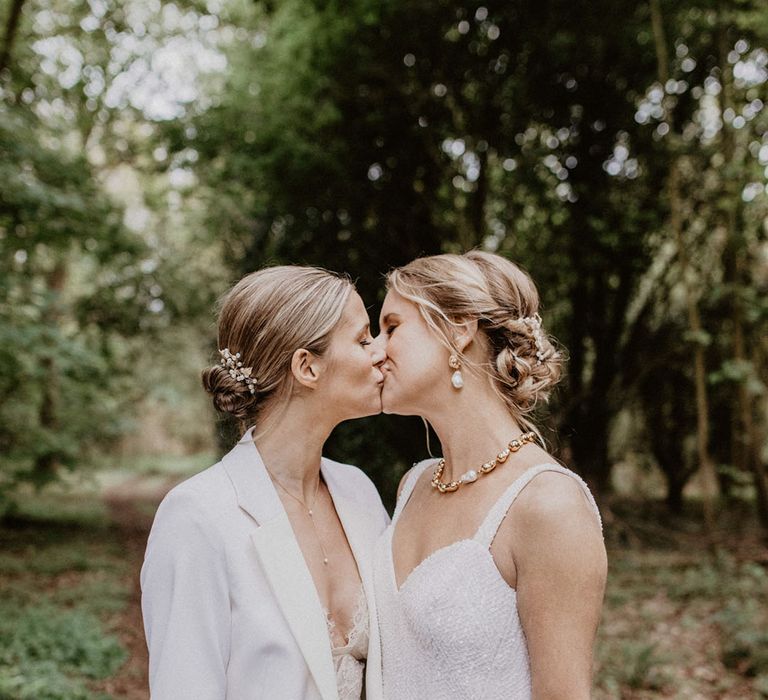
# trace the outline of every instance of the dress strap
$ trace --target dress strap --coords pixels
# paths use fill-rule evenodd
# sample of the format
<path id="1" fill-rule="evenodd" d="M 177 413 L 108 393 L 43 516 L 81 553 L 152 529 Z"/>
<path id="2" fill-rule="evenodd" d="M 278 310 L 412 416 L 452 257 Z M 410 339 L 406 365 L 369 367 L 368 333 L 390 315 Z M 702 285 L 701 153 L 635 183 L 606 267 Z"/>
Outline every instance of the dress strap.
<path id="1" fill-rule="evenodd" d="M 534 477 L 541 473 L 549 471 L 559 472 L 576 480 L 584 492 L 596 516 L 602 531 L 602 523 L 597 505 L 591 492 L 581 477 L 563 466 L 551 463 L 545 463 L 531 467 L 527 470 L 510 485 L 490 509 L 485 519 L 479 528 L 474 538 L 486 547 L 490 547 L 502 522 L 505 518 L 511 506 L 518 496 Z"/>
<path id="2" fill-rule="evenodd" d="M 409 499 L 419 478 L 425 470 L 425 469 L 437 460 L 430 458 L 414 464 L 408 473 L 399 497 L 396 504 L 392 519 L 393 524 L 396 522 L 405 505 Z"/>

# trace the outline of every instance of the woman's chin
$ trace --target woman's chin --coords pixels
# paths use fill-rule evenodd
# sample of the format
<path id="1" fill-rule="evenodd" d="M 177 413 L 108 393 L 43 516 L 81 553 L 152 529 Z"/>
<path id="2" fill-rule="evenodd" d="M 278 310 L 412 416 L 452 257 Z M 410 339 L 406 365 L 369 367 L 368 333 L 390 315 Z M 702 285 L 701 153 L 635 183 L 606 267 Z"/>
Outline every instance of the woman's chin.
<path id="1" fill-rule="evenodd" d="M 377 415 L 383 412 L 383 406 L 380 397 L 379 398 L 375 403 L 374 409 L 372 411 L 370 415 Z"/>
<path id="2" fill-rule="evenodd" d="M 377 386 L 377 390 L 374 396 L 368 405 L 367 410 L 362 417 L 377 415 L 382 412 L 382 404 L 381 395 L 379 392 Z"/>
<path id="3" fill-rule="evenodd" d="M 385 414 L 400 414 L 395 396 L 393 396 L 391 392 L 387 393 L 386 386 L 383 392 L 382 390 L 381 401 L 382 406 L 381 411 Z"/>

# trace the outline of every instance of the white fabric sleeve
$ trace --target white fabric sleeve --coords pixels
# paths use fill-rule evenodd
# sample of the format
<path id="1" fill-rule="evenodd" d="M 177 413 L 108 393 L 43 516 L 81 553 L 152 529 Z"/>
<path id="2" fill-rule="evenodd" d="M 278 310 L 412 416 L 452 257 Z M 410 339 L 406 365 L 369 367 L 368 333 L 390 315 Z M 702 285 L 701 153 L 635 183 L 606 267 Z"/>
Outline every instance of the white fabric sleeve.
<path id="1" fill-rule="evenodd" d="M 165 498 L 158 509 L 150 534 L 141 574 L 142 610 L 149 654 L 149 679 L 151 700 L 224 700 L 226 693 L 226 672 L 229 656 L 231 614 L 225 553 L 212 518 L 201 507 L 200 500 L 187 493 L 173 491 Z"/>

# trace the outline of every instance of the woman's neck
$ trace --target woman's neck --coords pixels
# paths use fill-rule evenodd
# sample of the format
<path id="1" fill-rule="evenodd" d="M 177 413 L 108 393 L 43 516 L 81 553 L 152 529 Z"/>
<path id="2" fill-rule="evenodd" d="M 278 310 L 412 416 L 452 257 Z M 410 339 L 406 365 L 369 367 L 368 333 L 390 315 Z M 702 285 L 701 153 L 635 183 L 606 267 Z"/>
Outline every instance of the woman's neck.
<path id="1" fill-rule="evenodd" d="M 493 458 L 513 439 L 518 437 L 523 431 L 502 399 L 489 386 L 489 391 L 472 391 L 456 395 L 453 401 L 436 409 L 432 415 L 425 416 L 434 429 L 441 443 L 446 464 L 443 474 L 443 481 L 451 481 L 469 469 L 475 469 Z"/>
<path id="2" fill-rule="evenodd" d="M 317 492 L 323 446 L 331 431 L 318 416 L 308 414 L 308 408 L 299 402 L 292 402 L 279 413 L 273 416 L 267 416 L 254 429 L 255 443 L 268 471 L 284 488 L 289 489 L 291 494 L 309 503 Z"/>

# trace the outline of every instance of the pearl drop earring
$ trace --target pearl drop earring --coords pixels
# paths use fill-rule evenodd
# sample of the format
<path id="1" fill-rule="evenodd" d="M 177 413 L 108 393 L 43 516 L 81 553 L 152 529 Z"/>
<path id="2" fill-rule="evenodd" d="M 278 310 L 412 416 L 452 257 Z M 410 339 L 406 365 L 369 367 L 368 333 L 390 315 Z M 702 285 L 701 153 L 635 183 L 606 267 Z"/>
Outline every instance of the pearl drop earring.
<path id="1" fill-rule="evenodd" d="M 463 377 L 461 370 L 461 363 L 457 355 L 451 354 L 449 358 L 449 366 L 455 370 L 451 378 L 452 386 L 457 390 L 462 388 L 464 384 Z"/>

